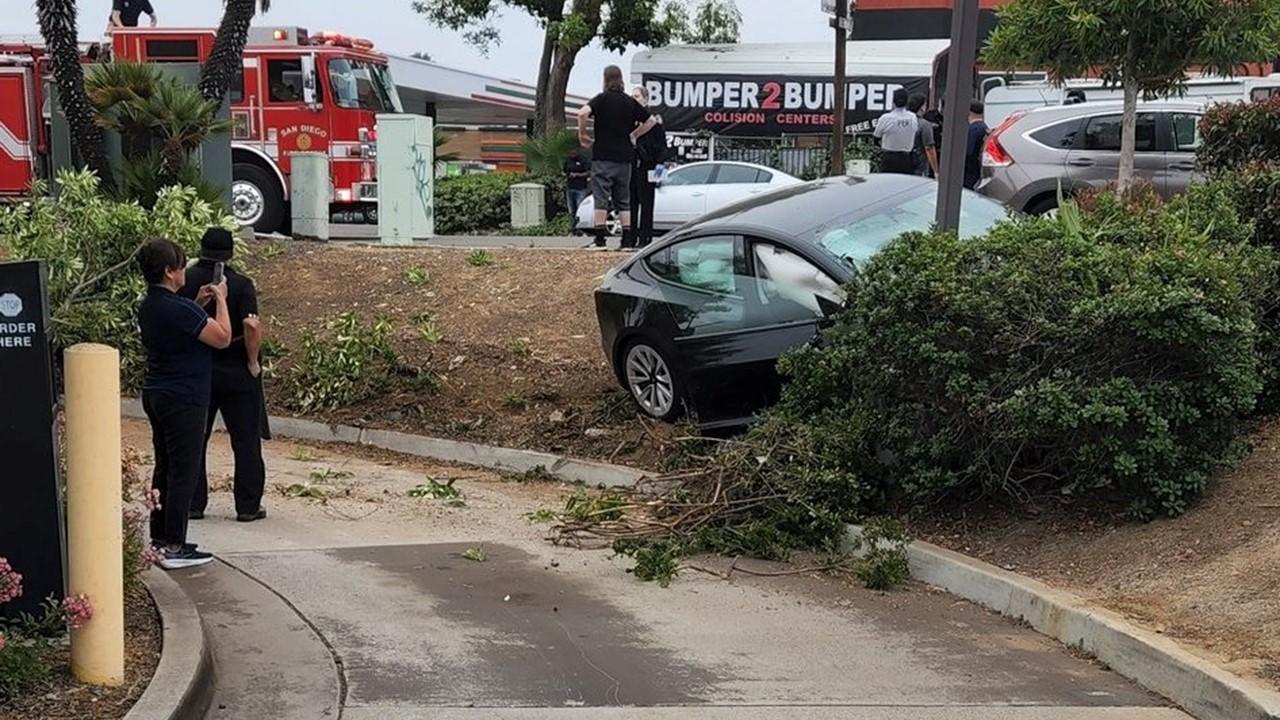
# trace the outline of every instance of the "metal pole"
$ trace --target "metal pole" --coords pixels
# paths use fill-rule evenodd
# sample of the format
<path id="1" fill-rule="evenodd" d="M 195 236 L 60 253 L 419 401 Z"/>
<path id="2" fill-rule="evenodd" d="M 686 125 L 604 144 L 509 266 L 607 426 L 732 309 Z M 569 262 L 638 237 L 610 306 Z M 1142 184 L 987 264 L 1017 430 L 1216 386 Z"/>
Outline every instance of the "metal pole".
<path id="1" fill-rule="evenodd" d="M 950 47 L 948 57 L 947 84 L 944 112 L 944 138 L 938 193 L 936 223 L 941 230 L 957 230 L 959 226 L 968 128 L 968 112 L 973 93 L 973 74 L 976 61 L 979 11 L 979 0 L 955 0 L 952 19 Z"/>
<path id="2" fill-rule="evenodd" d="M 67 475 L 67 521 L 69 594 L 86 594 L 94 607 L 92 619 L 71 633 L 71 665 L 75 678 L 93 685 L 118 686 L 124 683 L 124 639 L 121 470 L 121 431 L 119 381 L 119 353 L 113 348 L 95 344 L 79 344 L 65 350 L 65 440 Z"/>
<path id="3" fill-rule="evenodd" d="M 846 108 L 846 61 L 848 17 L 849 5 L 848 0 L 837 0 L 835 14 L 831 24 L 835 29 L 835 59 L 833 125 L 831 154 L 831 176 L 839 176 L 845 174 L 844 147 Z"/>

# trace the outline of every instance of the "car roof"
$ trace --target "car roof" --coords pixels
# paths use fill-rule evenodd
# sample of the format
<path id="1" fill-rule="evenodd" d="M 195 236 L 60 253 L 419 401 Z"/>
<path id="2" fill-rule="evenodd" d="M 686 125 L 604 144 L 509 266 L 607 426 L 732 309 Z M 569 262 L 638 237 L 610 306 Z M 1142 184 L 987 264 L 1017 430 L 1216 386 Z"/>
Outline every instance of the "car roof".
<path id="1" fill-rule="evenodd" d="M 802 236 L 810 229 L 859 207 L 880 203 L 889 197 L 905 193 L 915 194 L 937 186 L 933 180 L 918 176 L 899 174 L 871 174 L 859 176 L 841 176 L 817 180 L 783 188 L 738 202 L 712 212 L 683 226 L 678 234 L 682 236 L 687 232 L 752 228 L 777 236 Z"/>
<path id="2" fill-rule="evenodd" d="M 1102 114 L 1118 113 L 1123 111 L 1123 103 L 1118 101 L 1091 101 L 1070 105 L 1058 105 L 1034 108 L 1025 112 L 1019 117 L 1019 121 L 1026 120 L 1040 121 L 1049 119 L 1053 120 L 1092 116 Z M 1138 103 L 1138 111 L 1149 110 L 1182 111 L 1202 113 L 1206 107 L 1203 103 L 1181 100 L 1155 100 Z"/>
<path id="3" fill-rule="evenodd" d="M 715 166 L 728 165 L 746 167 L 779 175 L 793 177 L 780 170 L 759 164 L 738 161 L 724 160 L 709 160 L 707 161 L 700 161 L 682 164 L 673 168 L 672 171 L 682 169 L 700 166 L 717 165 Z"/>

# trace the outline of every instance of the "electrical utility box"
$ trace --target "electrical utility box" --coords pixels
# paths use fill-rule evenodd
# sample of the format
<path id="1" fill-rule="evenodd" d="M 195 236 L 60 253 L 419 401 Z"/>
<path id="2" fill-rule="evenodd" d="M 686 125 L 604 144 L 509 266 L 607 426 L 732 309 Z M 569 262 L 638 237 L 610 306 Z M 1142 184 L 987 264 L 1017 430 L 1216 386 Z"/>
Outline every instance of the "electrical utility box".
<path id="1" fill-rule="evenodd" d="M 377 122 L 378 221 L 382 244 L 407 244 L 434 236 L 434 179 L 435 173 L 433 121 L 427 117 L 410 114 L 378 114 Z"/>
<path id="2" fill-rule="evenodd" d="M 510 190 L 511 210 L 511 225 L 515 228 L 523 228 L 540 225 L 546 222 L 546 187 L 536 183 L 519 183 L 511 186 Z"/>
<path id="3" fill-rule="evenodd" d="M 330 172 L 330 159 L 328 153 L 306 152 L 296 152 L 291 155 L 291 195 L 292 231 L 295 238 L 330 240 L 330 203 L 333 196 L 333 190 Z"/>

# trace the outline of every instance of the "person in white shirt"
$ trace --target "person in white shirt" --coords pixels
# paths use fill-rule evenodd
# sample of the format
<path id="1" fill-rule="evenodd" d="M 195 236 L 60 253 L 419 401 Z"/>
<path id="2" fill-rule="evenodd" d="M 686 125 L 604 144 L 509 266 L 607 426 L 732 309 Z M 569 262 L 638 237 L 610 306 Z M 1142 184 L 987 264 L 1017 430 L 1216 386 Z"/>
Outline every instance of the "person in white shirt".
<path id="1" fill-rule="evenodd" d="M 905 88 L 899 88 L 893 94 L 894 109 L 879 118 L 873 135 L 881 141 L 881 173 L 915 174 L 915 159 L 914 152 L 919 122 L 919 118 L 907 108 L 910 95 Z"/>

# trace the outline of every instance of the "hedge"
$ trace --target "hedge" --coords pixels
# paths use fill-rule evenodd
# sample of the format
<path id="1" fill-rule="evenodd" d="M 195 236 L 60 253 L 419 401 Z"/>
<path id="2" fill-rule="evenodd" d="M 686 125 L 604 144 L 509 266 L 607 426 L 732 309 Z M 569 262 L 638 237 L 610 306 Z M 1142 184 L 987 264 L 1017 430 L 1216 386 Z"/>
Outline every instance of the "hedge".
<path id="1" fill-rule="evenodd" d="M 435 191 L 435 231 L 442 235 L 465 234 L 496 231 L 510 223 L 510 189 L 512 185 L 523 182 L 536 182 L 548 187 L 547 217 L 551 218 L 564 212 L 564 179 L 558 175 L 545 177 L 500 172 L 443 178 L 437 181 Z"/>

